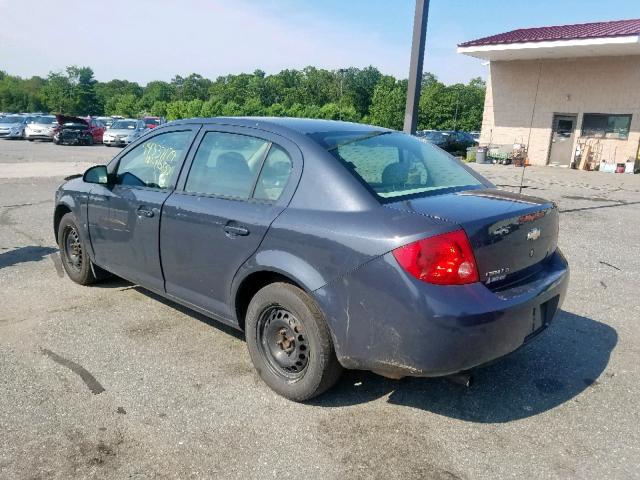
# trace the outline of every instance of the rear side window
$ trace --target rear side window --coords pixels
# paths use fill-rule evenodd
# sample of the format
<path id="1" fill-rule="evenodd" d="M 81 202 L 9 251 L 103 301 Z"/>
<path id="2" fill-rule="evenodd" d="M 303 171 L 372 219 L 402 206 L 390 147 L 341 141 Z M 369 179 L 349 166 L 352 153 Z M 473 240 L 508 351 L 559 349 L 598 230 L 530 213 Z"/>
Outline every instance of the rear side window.
<path id="1" fill-rule="evenodd" d="M 170 132 L 155 136 L 137 146 L 125 155 L 119 162 L 116 173 L 115 184 L 155 188 L 168 188 L 172 186 L 178 173 L 178 166 L 184 150 L 188 147 L 192 132 L 187 130 L 177 132 Z"/>
<path id="2" fill-rule="evenodd" d="M 367 135 L 351 136 L 335 139 L 323 139 L 322 143 L 329 146 L 328 151 L 341 162 L 357 177 L 382 201 L 390 201 L 409 196 L 424 196 L 479 187 L 483 184 L 448 154 L 437 147 L 405 134 L 393 132 L 373 132 Z"/>
<path id="3" fill-rule="evenodd" d="M 280 147 L 273 145 L 270 150 L 266 158 L 256 185 L 254 198 L 267 201 L 275 201 L 279 199 L 290 177 L 292 166 L 291 160 L 287 153 Z"/>
<path id="4" fill-rule="evenodd" d="M 186 182 L 185 191 L 195 193 L 242 199 L 248 199 L 251 193 L 256 176 L 269 145 L 268 141 L 245 135 L 220 132 L 207 132 L 200 144 Z"/>

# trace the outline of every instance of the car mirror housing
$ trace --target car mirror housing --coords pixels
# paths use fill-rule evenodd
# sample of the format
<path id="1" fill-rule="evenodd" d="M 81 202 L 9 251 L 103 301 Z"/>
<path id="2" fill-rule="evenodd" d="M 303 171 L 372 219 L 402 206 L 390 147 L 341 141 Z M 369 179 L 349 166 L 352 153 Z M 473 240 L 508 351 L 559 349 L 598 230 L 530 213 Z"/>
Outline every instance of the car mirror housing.
<path id="1" fill-rule="evenodd" d="M 91 183 L 98 184 L 107 185 L 109 177 L 107 169 L 105 165 L 97 165 L 86 170 L 83 176 L 83 181 L 87 183 Z"/>

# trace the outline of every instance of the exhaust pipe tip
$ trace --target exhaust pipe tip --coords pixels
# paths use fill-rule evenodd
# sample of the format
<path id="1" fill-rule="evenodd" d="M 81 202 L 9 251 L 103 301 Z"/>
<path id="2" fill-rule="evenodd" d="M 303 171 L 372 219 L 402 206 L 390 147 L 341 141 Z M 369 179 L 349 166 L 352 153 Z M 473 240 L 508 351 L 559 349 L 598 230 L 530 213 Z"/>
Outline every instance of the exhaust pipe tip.
<path id="1" fill-rule="evenodd" d="M 473 377 L 471 373 L 467 371 L 463 371 L 457 373 L 446 376 L 445 379 L 453 383 L 464 386 L 466 388 L 472 387 L 473 381 Z"/>

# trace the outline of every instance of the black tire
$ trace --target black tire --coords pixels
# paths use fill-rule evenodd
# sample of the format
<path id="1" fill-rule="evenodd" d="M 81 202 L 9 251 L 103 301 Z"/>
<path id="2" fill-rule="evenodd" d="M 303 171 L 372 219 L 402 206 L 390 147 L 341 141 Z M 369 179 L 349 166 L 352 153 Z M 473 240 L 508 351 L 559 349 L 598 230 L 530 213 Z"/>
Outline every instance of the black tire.
<path id="1" fill-rule="evenodd" d="M 88 250 L 84 239 L 75 217 L 72 213 L 66 213 L 61 220 L 58 229 L 58 240 L 63 267 L 70 279 L 79 284 L 84 285 L 89 285 L 95 283 L 97 279 L 92 268 L 91 262 L 88 256 Z"/>
<path id="2" fill-rule="evenodd" d="M 86 145 L 88 146 L 92 146 L 94 143 L 93 137 L 91 136 L 89 136 L 86 141 Z"/>
<path id="3" fill-rule="evenodd" d="M 329 329 L 320 310 L 312 298 L 300 289 L 290 284 L 277 282 L 268 285 L 257 292 L 250 302 L 246 315 L 245 332 L 249 353 L 253 363 L 263 381 L 277 393 L 288 399 L 299 402 L 307 400 L 324 392 L 334 385 L 341 375 L 342 368 L 336 357 Z"/>

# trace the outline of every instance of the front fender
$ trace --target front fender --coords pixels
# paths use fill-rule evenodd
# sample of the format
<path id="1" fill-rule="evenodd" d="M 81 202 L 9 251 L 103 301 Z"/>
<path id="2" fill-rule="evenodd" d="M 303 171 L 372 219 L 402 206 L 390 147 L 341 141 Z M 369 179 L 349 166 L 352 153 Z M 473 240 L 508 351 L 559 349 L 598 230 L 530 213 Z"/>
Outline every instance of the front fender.
<path id="1" fill-rule="evenodd" d="M 56 193 L 56 205 L 54 213 L 54 220 L 53 224 L 54 232 L 54 237 L 58 244 L 58 233 L 57 231 L 59 222 L 67 208 L 73 214 L 78 221 L 80 229 L 80 233 L 86 241 L 89 248 L 90 259 L 94 258 L 92 246 L 89 237 L 87 217 L 88 197 L 88 192 L 74 192 L 61 190 Z"/>

